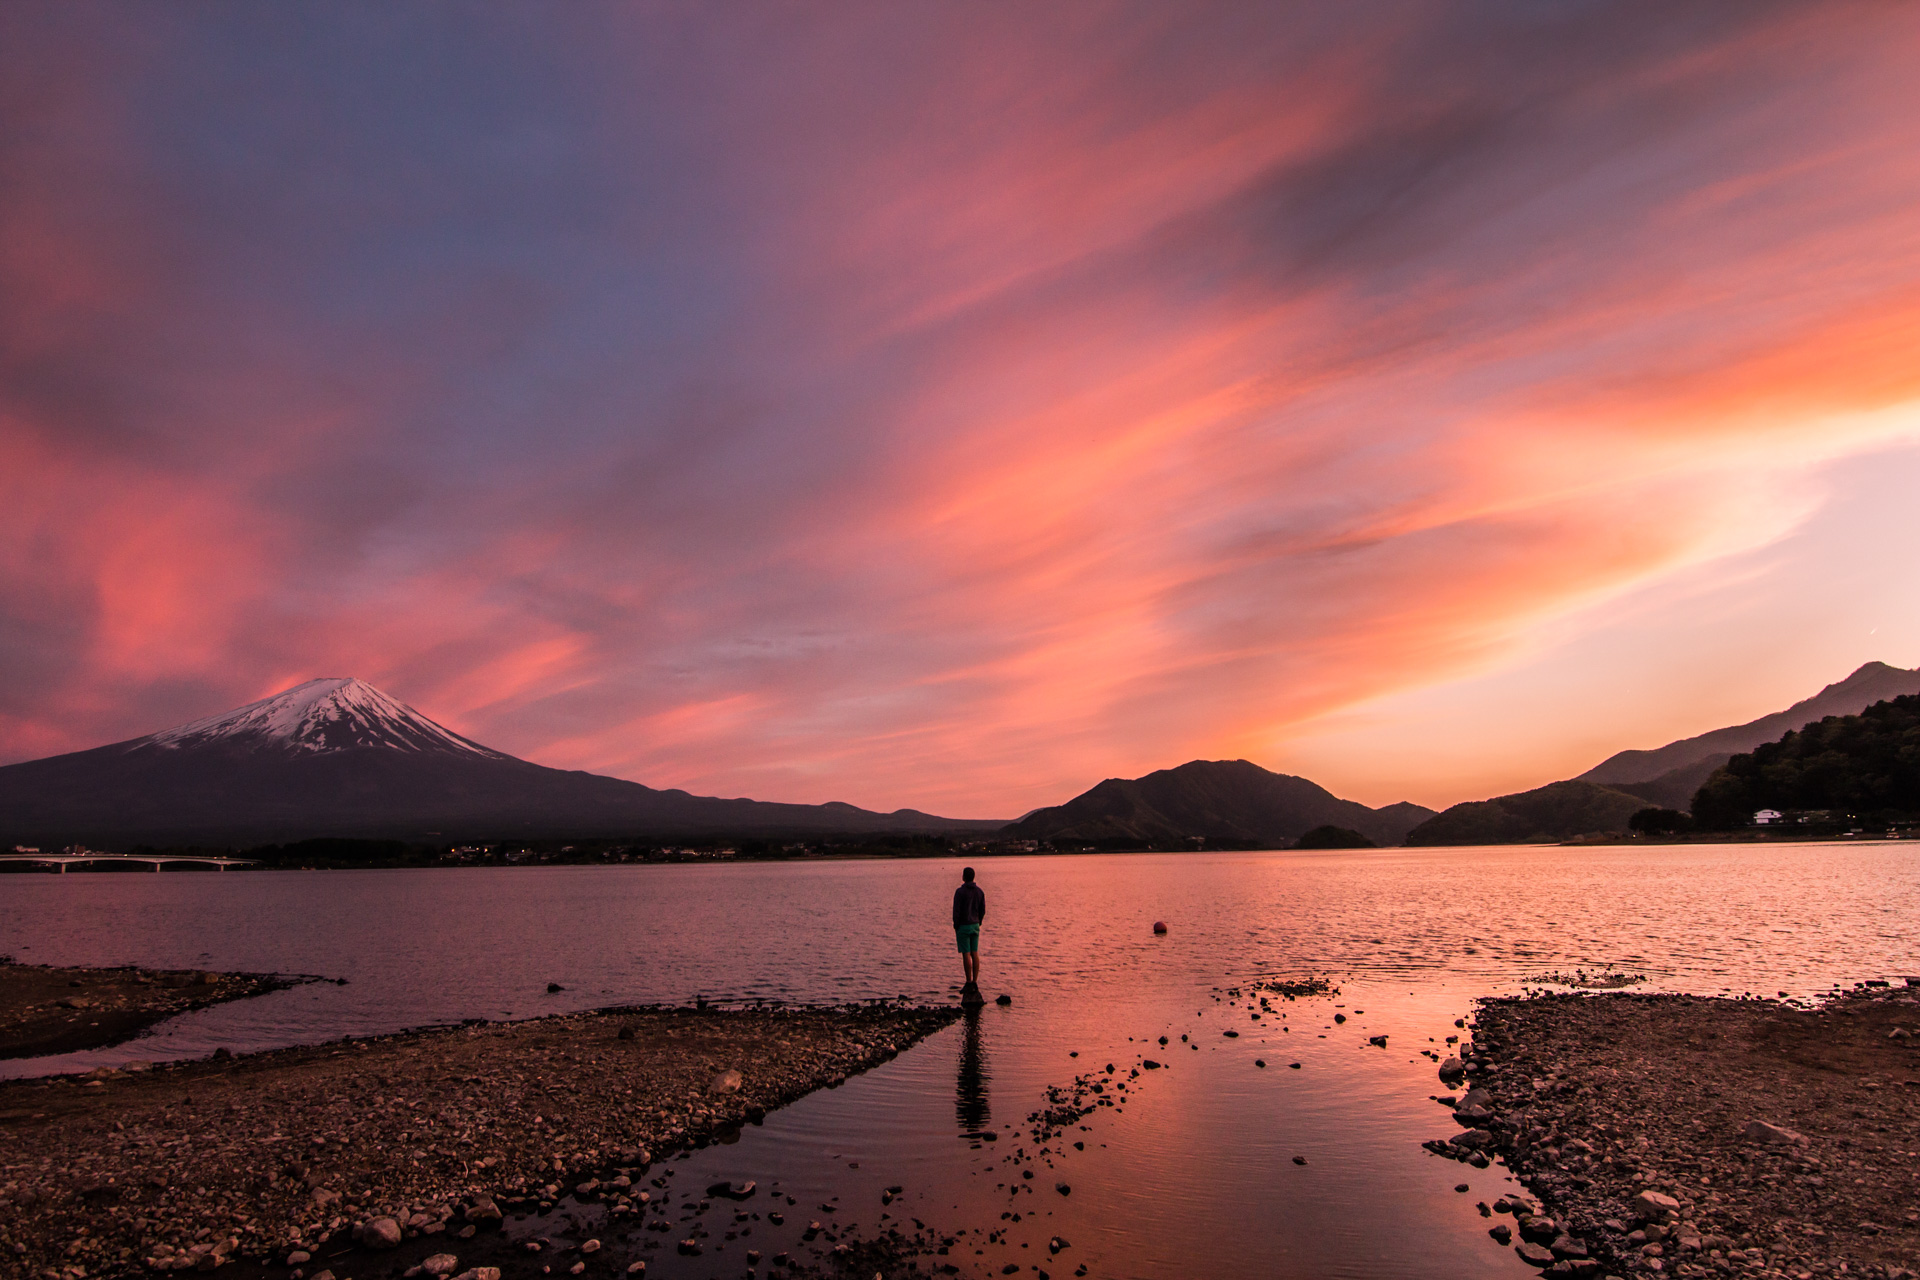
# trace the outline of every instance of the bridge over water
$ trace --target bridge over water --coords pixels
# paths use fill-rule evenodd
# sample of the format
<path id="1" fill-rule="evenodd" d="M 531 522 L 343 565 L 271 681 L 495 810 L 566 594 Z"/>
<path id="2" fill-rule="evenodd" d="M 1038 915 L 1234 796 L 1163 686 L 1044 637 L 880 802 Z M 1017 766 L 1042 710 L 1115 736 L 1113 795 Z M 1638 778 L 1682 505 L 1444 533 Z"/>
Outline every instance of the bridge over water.
<path id="1" fill-rule="evenodd" d="M 256 865 L 254 860 L 214 856 L 162 854 L 118 854 L 98 852 L 78 853 L 16 853 L 0 854 L 0 863 L 31 863 L 56 866 L 64 874 L 73 863 L 150 864 L 153 871 L 160 872 L 163 864 L 182 863 L 215 866 L 222 871 L 234 866 Z"/>

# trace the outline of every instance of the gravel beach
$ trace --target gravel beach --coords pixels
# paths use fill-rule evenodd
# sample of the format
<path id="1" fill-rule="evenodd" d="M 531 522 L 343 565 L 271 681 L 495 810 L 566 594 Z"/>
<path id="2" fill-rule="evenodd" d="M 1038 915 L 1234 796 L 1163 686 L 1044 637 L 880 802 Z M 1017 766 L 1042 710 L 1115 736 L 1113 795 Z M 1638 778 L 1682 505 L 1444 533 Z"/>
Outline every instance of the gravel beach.
<path id="1" fill-rule="evenodd" d="M 0 962 L 0 1058 L 36 1057 L 98 1048 L 125 1041 L 166 1017 L 224 1002 L 258 995 L 314 979 L 300 977 L 187 970 L 156 970 L 136 968 L 65 968 Z"/>
<path id="2" fill-rule="evenodd" d="M 647 1199 L 630 1177 L 667 1152 L 703 1144 L 802 1095 L 883 1061 L 955 1018 L 957 1011 L 881 1004 L 829 1009 L 620 1009 L 501 1024 L 478 1024 L 207 1061 L 0 1084 L 0 1273 L 63 1279 L 233 1267 L 230 1273 L 321 1276 L 327 1259 L 358 1252 L 354 1276 L 381 1275 L 443 1234 L 449 1245 L 493 1228 L 517 1207 L 529 1210 L 572 1194 L 584 1176 L 594 1199 L 637 1223 Z M 384 1247 L 393 1249 L 393 1267 L 373 1266 Z M 462 1252 L 485 1252 L 485 1235 Z"/>
<path id="3" fill-rule="evenodd" d="M 1453 1133 L 1427 1147 L 1456 1159 L 1501 1155 L 1532 1194 L 1488 1204 L 1490 1233 L 1551 1275 L 1826 1276 L 1912 1277 L 1920 1255 L 1920 991 L 1861 985 L 1813 1010 L 1763 1000 L 1627 994 L 1539 996 L 1485 1001 L 1462 1059 L 1443 1064 L 1443 1079 L 1461 1088 Z"/>

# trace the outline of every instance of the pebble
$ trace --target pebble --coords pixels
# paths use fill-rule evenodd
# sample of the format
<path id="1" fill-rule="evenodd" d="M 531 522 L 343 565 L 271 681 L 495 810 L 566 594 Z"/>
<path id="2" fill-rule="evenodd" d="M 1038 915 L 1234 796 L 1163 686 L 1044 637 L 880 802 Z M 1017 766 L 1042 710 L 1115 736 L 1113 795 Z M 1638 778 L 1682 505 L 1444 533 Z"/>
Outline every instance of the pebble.
<path id="1" fill-rule="evenodd" d="M 1677 1213 L 1680 1208 L 1679 1201 L 1671 1196 L 1651 1190 L 1642 1190 L 1629 1203 L 1629 1208 L 1637 1215 L 1644 1218 L 1655 1218 L 1670 1213 Z"/>
<path id="2" fill-rule="evenodd" d="M 346 1216 L 368 1249 L 399 1248 L 385 1267 L 363 1263 L 348 1271 L 399 1275 L 444 1235 L 481 1235 L 502 1219 L 502 1204 L 517 1213 L 560 1200 L 561 1189 L 605 1178 L 590 1195 L 610 1202 L 629 1192 L 612 1180 L 646 1167 L 657 1144 L 677 1153 L 777 1102 L 885 1060 L 953 1018 L 946 1010 L 889 1009 L 696 1012 L 686 1010 L 569 1014 L 520 1022 L 439 1029 L 240 1057 L 249 1074 L 242 1088 L 222 1088 L 233 1076 L 210 1062 L 168 1064 L 136 1076 L 114 1076 L 110 1087 L 45 1118 L 36 1114 L 0 1129 L 1 1160 L 26 1143 L 85 1153 L 90 1179 L 53 1198 L 9 1191 L 3 1229 L 15 1252 L 0 1273 L 42 1276 L 51 1267 L 65 1280 L 126 1274 L 116 1255 L 151 1273 L 196 1258 L 311 1272 Z M 171 1128 L 151 1120 L 154 1099 L 178 1099 L 195 1145 L 190 1160 L 162 1145 Z M 756 1077 L 733 1096 L 704 1093 L 714 1069 L 752 1053 Z M 106 1183 L 138 1187 L 140 1225 L 121 1202 L 81 1193 Z M 1 1109 L 55 1086 L 28 1080 L 0 1083 Z M 636 1045 L 618 1046 L 613 1035 L 624 1022 L 646 1031 Z M 578 1094 L 579 1107 L 549 1097 L 553 1081 Z M 537 1277 L 555 1249 L 524 1268 Z M 243 1204 L 249 1216 L 237 1231 L 233 1214 Z M 401 1242 L 411 1235 L 421 1248 L 410 1255 Z M 446 1280 L 421 1266 L 421 1280 Z"/>
<path id="3" fill-rule="evenodd" d="M 1492 1225 L 1489 1235 L 1553 1277 L 1594 1280 L 1606 1275 L 1811 1277 L 1844 1275 L 1879 1280 L 1906 1280 L 1911 1258 L 1886 1251 L 1887 1237 L 1866 1217 L 1881 1205 L 1911 1206 L 1907 1168 L 1887 1165 L 1911 1141 L 1898 1135 L 1906 1103 L 1885 1103 L 1873 1092 L 1900 1078 L 1874 1079 L 1872 1073 L 1895 1070 L 1886 1032 L 1897 1013 L 1886 998 L 1855 994 L 1810 1011 L 1757 1001 L 1685 996 L 1499 998 L 1483 1002 L 1469 1046 L 1442 1064 L 1442 1079 L 1470 1073 L 1475 1082 L 1456 1106 L 1456 1121 L 1475 1128 L 1426 1148 L 1454 1159 L 1479 1161 L 1496 1152 L 1555 1212 L 1539 1213 L 1528 1198 L 1509 1192 L 1492 1207 L 1516 1220 Z M 1810 1122 L 1806 1134 L 1774 1121 L 1726 1114 L 1729 1106 L 1762 1099 L 1780 1120 Z M 1825 1056 L 1817 1069 L 1796 1056 L 1809 1051 Z"/>
<path id="4" fill-rule="evenodd" d="M 1532 1266 L 1543 1269 L 1554 1266 L 1557 1261 L 1551 1250 L 1543 1246 L 1529 1242 L 1523 1242 L 1515 1246 L 1515 1252 L 1523 1261 Z"/>
<path id="5" fill-rule="evenodd" d="M 1743 1130 L 1743 1135 L 1748 1141 L 1775 1144 L 1790 1144 L 1804 1146 L 1808 1144 L 1807 1138 L 1799 1132 L 1756 1119 L 1748 1121 Z"/>

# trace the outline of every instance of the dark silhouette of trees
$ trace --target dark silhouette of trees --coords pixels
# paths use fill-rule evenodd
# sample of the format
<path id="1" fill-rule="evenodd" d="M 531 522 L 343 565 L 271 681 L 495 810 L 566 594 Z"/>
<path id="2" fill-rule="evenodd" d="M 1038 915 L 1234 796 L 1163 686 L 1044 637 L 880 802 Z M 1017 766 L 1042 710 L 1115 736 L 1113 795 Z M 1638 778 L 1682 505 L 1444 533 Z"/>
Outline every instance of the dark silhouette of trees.
<path id="1" fill-rule="evenodd" d="M 1649 835 L 1669 835 L 1693 830 L 1694 822 L 1690 814 L 1669 808 L 1651 807 L 1639 810 L 1629 819 L 1629 830 Z"/>
<path id="2" fill-rule="evenodd" d="M 1374 841 L 1357 831 L 1328 824 L 1319 826 L 1304 833 L 1296 843 L 1295 848 L 1314 849 L 1376 848 Z"/>
<path id="3" fill-rule="evenodd" d="M 1835 811 L 1846 814 L 1892 816 L 1920 813 L 1920 695 L 1906 695 L 1872 705 L 1858 715 L 1828 717 L 1745 754 L 1735 755 L 1698 790 L 1691 805 L 1693 818 L 1700 827 L 1723 831 L 1748 824 L 1757 810 L 1774 809 L 1782 812 Z"/>

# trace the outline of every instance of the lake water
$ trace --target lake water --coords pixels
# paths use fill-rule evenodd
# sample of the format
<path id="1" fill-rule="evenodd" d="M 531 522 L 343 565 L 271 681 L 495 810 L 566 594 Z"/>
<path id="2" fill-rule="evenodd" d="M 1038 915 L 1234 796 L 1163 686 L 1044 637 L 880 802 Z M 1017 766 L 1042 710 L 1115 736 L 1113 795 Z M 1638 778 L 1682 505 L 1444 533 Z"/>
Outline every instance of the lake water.
<path id="1" fill-rule="evenodd" d="M 946 1231 L 1004 1227 L 1005 1241 L 968 1240 L 947 1259 L 982 1277 L 1015 1262 L 1025 1274 L 1128 1276 L 1466 1277 L 1528 1274 L 1489 1241 L 1473 1204 L 1509 1187 L 1500 1168 L 1476 1171 L 1426 1155 L 1417 1143 L 1457 1129 L 1429 1096 L 1440 1091 L 1431 1060 L 1477 996 L 1514 991 L 1551 972 L 1624 970 L 1650 978 L 1644 989 L 1816 996 L 1835 985 L 1920 971 L 1920 846 L 1881 844 L 1461 849 L 1046 857 L 984 860 L 983 990 L 1014 997 L 838 1089 L 821 1091 L 676 1166 L 680 1186 L 733 1177 L 780 1183 L 806 1206 L 835 1195 L 865 1227 L 879 1220 L 881 1187 L 908 1188 L 889 1212 Z M 35 1063 L 0 1063 L 7 1075 L 266 1048 L 479 1017 L 510 1018 L 617 1003 L 751 1000 L 955 999 L 959 968 L 946 918 L 957 860 L 619 867 L 0 877 L 0 950 L 28 962 L 277 971 L 347 978 L 187 1015 L 126 1046 Z M 1098 1110 L 1024 1182 L 1007 1159 L 1048 1088 L 1112 1061 L 1123 1078 L 1143 1054 L 1171 1064 L 1132 1080 L 1123 1106 Z M 1287 1003 L 1258 1022 L 1223 989 L 1323 974 L 1339 994 Z M 788 1247 L 763 1223 L 759 1236 L 698 1260 L 653 1254 L 652 1276 L 744 1275 L 746 1247 Z M 1004 1139 L 978 1148 L 955 1137 L 984 1124 Z M 1049 1236 L 1072 1244 L 1050 1260 Z"/>

